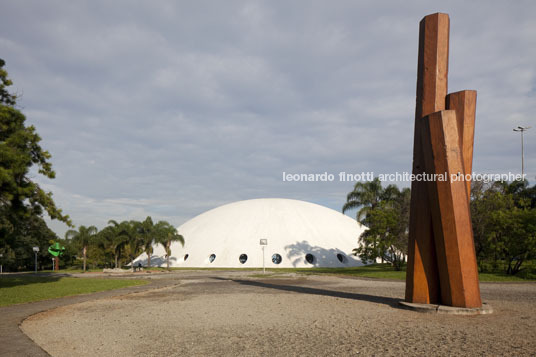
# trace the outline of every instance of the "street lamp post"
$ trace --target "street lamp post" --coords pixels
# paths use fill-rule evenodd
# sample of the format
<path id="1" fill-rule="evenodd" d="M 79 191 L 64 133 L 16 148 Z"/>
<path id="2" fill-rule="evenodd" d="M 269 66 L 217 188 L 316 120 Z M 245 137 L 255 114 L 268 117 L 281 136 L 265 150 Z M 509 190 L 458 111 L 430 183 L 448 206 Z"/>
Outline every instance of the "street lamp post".
<path id="1" fill-rule="evenodd" d="M 34 245 L 33 250 L 35 254 L 35 273 L 37 273 L 37 254 L 39 251 L 39 247 Z"/>
<path id="2" fill-rule="evenodd" d="M 268 243 L 268 240 L 266 239 L 260 239 L 260 245 L 262 246 L 263 262 L 263 274 L 265 274 L 265 247 Z"/>
<path id="3" fill-rule="evenodd" d="M 524 127 L 518 126 L 518 127 L 513 129 L 513 131 L 517 132 L 521 132 L 521 149 L 522 167 L 522 178 L 524 181 L 524 132 L 532 127 Z"/>

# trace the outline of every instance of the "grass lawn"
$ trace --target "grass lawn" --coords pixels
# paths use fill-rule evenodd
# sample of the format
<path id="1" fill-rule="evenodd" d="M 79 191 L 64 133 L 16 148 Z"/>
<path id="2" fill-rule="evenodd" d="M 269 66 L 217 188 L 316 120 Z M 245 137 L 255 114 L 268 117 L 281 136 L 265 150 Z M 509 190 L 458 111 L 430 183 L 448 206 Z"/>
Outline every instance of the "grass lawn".
<path id="1" fill-rule="evenodd" d="M 509 275 L 502 273 L 479 273 L 479 280 L 482 282 L 519 282 L 536 281 L 536 277 L 533 275 L 528 275 L 531 277 L 524 277 L 520 274 L 512 276 L 513 275 Z"/>
<path id="2" fill-rule="evenodd" d="M 182 270 L 227 270 L 238 271 L 245 270 L 259 271 L 260 273 L 255 273 L 249 276 L 256 278 L 269 277 L 276 277 L 283 273 L 296 273 L 308 275 L 315 274 L 341 275 L 380 279 L 406 280 L 405 266 L 403 271 L 396 271 L 388 264 L 371 264 L 371 265 L 349 268 L 266 268 L 266 274 L 262 274 L 262 267 L 250 269 L 242 268 L 171 268 L 171 270 L 179 271 Z M 524 274 L 520 273 L 515 276 L 508 275 L 503 273 L 480 273 L 479 278 L 481 282 L 521 282 L 536 281 L 536 275 L 529 273 Z"/>
<path id="3" fill-rule="evenodd" d="M 365 266 L 352 268 L 293 268 L 267 269 L 267 276 L 276 276 L 278 272 L 283 273 L 291 272 L 303 274 L 321 274 L 342 275 L 381 279 L 406 280 L 406 274 L 405 270 L 401 271 L 396 271 L 388 264 L 373 264 Z M 478 275 L 481 282 L 513 282 L 534 281 L 536 280 L 534 275 L 527 275 L 528 277 L 515 276 L 507 275 L 503 273 L 482 273 Z M 252 277 L 262 277 L 264 274 L 256 274 Z"/>
<path id="4" fill-rule="evenodd" d="M 386 264 L 374 264 L 365 266 L 352 268 L 312 268 L 310 273 L 323 274 L 330 274 L 345 275 L 371 278 L 384 279 L 405 280 L 405 271 L 395 271 L 390 265 Z M 308 273 L 302 271 L 299 273 Z"/>
<path id="5" fill-rule="evenodd" d="M 38 270 L 38 273 L 84 273 L 83 269 L 75 268 L 64 268 L 62 267 L 60 271 L 57 271 L 49 269 L 42 270 Z M 100 273 L 104 270 L 101 268 L 97 268 L 93 269 L 86 269 L 86 273 L 94 272 L 98 272 Z"/>
<path id="6" fill-rule="evenodd" d="M 23 276 L 9 277 L 4 275 L 0 277 L 0 307 L 15 304 L 31 302 L 67 296 L 90 293 L 121 288 L 131 286 L 148 284 L 147 280 L 113 279 L 83 278 L 59 277 L 52 276 L 48 277 Z"/>

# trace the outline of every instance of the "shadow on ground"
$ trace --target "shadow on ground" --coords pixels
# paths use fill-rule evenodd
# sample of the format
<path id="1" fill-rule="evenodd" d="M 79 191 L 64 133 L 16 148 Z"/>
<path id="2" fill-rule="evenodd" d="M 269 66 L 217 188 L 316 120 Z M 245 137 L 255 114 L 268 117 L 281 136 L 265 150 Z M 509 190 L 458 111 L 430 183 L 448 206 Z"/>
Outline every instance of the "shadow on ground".
<path id="1" fill-rule="evenodd" d="M 258 281 L 235 279 L 229 279 L 218 277 L 213 277 L 213 279 L 231 281 L 244 285 L 277 290 L 300 293 L 341 298 L 345 299 L 358 300 L 387 305 L 394 308 L 400 309 L 399 302 L 402 300 L 390 297 L 371 295 L 367 294 L 343 292 L 323 289 L 291 285 L 270 283 Z"/>

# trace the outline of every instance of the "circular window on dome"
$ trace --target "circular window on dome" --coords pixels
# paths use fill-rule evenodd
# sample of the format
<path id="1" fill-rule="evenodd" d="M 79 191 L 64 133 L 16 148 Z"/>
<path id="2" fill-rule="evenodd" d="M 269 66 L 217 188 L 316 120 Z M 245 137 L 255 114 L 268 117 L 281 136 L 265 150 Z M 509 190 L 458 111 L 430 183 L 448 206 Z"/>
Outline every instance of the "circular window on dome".
<path id="1" fill-rule="evenodd" d="M 315 261 L 315 256 L 309 253 L 307 254 L 306 254 L 305 258 L 308 263 L 313 264 Z"/>
<path id="2" fill-rule="evenodd" d="M 185 254 L 184 257 L 184 261 L 186 261 L 188 259 L 189 255 L 190 254 Z"/>
<path id="3" fill-rule="evenodd" d="M 278 253 L 272 255 L 272 262 L 275 264 L 280 264 L 282 260 L 282 259 L 281 255 L 277 254 Z"/>
<path id="4" fill-rule="evenodd" d="M 337 258 L 340 262 L 345 264 L 347 261 L 346 255 L 345 257 L 343 254 L 339 253 L 335 256 L 337 256 Z"/>
<path id="5" fill-rule="evenodd" d="M 247 261 L 248 257 L 247 254 L 241 254 L 239 258 L 239 262 L 242 264 L 243 264 Z"/>
<path id="6" fill-rule="evenodd" d="M 215 254 L 211 254 L 209 257 L 209 262 L 211 263 L 215 260 L 216 256 Z"/>

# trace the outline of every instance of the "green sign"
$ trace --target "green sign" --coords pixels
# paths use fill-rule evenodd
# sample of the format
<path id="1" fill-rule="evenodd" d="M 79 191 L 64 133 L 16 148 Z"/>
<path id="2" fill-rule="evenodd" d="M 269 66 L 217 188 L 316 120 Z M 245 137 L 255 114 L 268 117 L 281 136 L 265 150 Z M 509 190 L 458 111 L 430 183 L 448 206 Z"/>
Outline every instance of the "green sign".
<path id="1" fill-rule="evenodd" d="M 48 251 L 52 256 L 57 257 L 63 255 L 65 248 L 64 246 L 59 246 L 61 245 L 57 242 L 56 242 L 48 248 Z"/>

